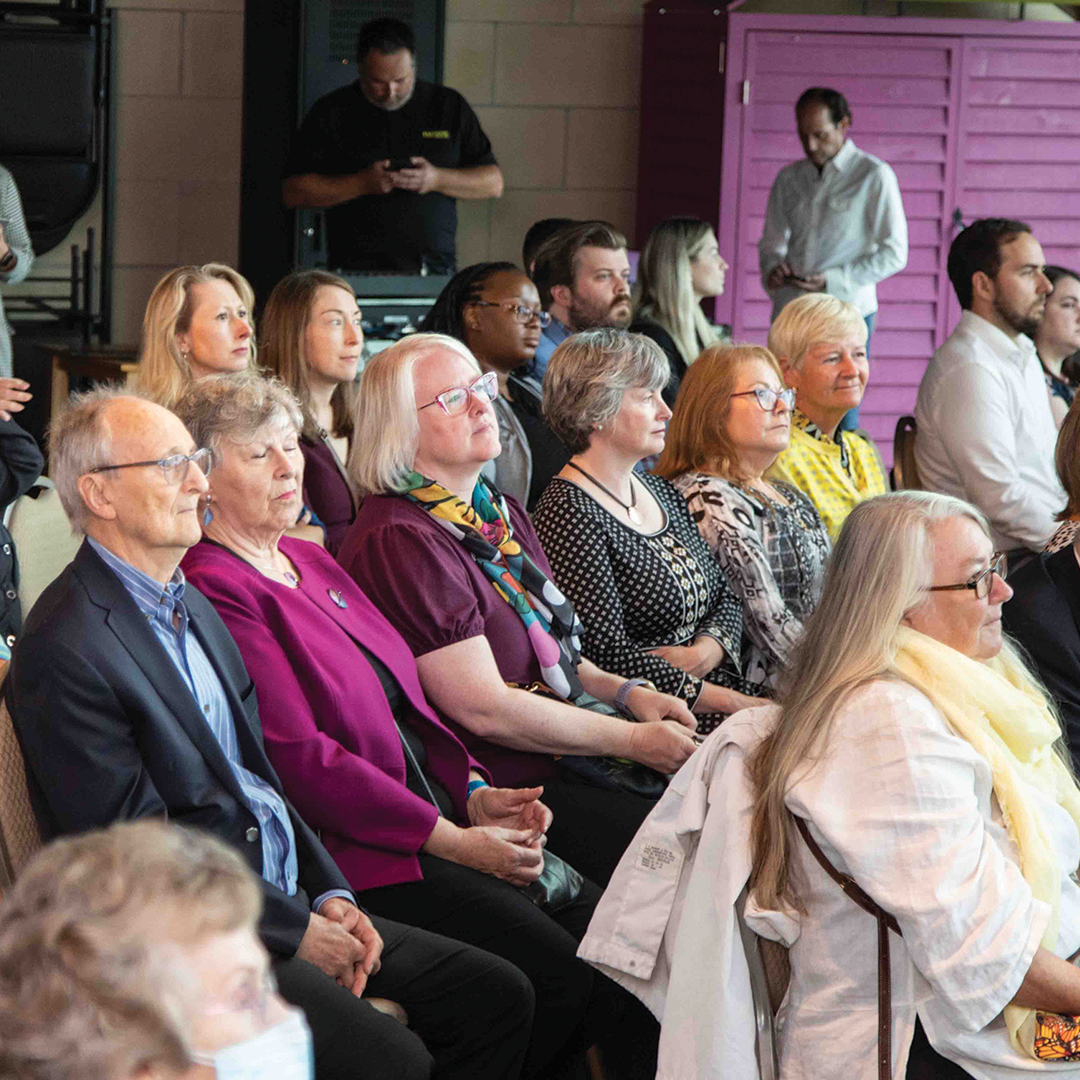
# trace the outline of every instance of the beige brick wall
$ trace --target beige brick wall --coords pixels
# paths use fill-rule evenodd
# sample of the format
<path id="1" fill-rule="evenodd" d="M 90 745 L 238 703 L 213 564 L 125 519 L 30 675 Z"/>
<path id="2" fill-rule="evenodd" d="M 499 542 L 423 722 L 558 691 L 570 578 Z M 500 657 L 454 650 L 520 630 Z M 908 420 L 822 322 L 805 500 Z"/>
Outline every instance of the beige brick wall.
<path id="1" fill-rule="evenodd" d="M 458 265 L 489 259 L 520 260 L 522 238 L 530 223 L 545 216 L 603 217 L 631 234 L 634 222 L 638 158 L 638 128 L 642 0 L 448 0 L 444 80 L 470 100 L 494 146 L 507 183 L 503 197 L 497 201 L 459 202 Z"/>

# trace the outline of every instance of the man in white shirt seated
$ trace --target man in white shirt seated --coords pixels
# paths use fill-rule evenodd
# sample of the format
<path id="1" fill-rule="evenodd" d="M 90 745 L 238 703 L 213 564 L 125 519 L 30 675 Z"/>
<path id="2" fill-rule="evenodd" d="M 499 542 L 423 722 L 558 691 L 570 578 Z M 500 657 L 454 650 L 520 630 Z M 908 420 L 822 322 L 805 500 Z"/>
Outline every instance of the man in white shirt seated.
<path id="1" fill-rule="evenodd" d="M 1044 317 L 1046 298 L 1053 288 L 1044 274 L 1044 254 L 1027 223 L 994 217 L 974 222 L 954 239 L 949 252 L 948 273 L 963 311 L 959 325 L 933 356 L 920 385 L 915 412 L 917 427 L 914 459 L 924 488 L 962 498 L 975 504 L 989 519 L 996 549 L 1018 556 L 1041 550 L 1055 528 L 1055 517 L 1068 501 L 1053 468 L 1056 431 L 1040 363 L 1031 337 Z"/>

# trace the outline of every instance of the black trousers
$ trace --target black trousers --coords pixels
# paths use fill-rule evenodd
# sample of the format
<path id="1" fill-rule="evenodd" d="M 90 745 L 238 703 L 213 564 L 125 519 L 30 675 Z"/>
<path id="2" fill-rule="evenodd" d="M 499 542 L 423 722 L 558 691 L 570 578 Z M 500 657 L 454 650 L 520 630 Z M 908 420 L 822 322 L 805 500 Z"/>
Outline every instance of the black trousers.
<path id="1" fill-rule="evenodd" d="M 478 1080 L 482 1077 L 518 1077 L 524 1061 L 533 1012 L 533 990 L 525 976 L 512 964 L 480 949 L 419 929 L 373 916 L 372 921 L 384 941 L 381 970 L 368 981 L 366 995 L 391 999 L 401 1004 L 409 1015 L 409 1028 L 376 1010 L 308 962 L 297 958 L 275 959 L 274 968 L 282 998 L 304 1010 L 314 1038 L 316 1080 Z"/>
<path id="2" fill-rule="evenodd" d="M 517 888 L 490 875 L 421 852 L 419 859 L 424 880 L 370 889 L 361 894 L 360 901 L 370 912 L 394 915 L 398 920 L 474 945 L 509 961 L 527 975 L 536 994 L 535 1017 L 523 1074 L 528 1078 L 559 1070 L 552 1064 L 564 1061 L 614 1032 L 630 1003 L 629 996 L 613 982 L 576 957 L 577 946 L 585 932 L 601 891 L 587 880 L 578 899 L 552 916 L 541 910 Z"/>
<path id="3" fill-rule="evenodd" d="M 609 791 L 568 780 L 543 781 L 544 791 L 542 800 L 554 812 L 554 819 L 548 833 L 548 846 L 587 878 L 605 888 L 621 857 L 648 814 L 656 805 L 655 801 L 626 793 Z"/>
<path id="4" fill-rule="evenodd" d="M 941 1056 L 931 1046 L 917 1016 L 905 1077 L 905 1080 L 970 1080 L 970 1074 L 957 1064 Z"/>

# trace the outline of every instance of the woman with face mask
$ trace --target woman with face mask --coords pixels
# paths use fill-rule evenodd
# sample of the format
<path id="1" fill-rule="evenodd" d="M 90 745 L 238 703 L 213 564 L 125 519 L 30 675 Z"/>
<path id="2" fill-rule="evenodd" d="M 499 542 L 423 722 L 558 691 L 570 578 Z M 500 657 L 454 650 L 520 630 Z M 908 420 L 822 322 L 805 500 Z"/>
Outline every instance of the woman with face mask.
<path id="1" fill-rule="evenodd" d="M 269 955 L 255 933 L 262 897 L 253 875 L 239 855 L 209 834 L 144 820 L 54 841 L 30 862 L 0 906 L 0 1075 L 29 1080 L 83 1077 L 99 1080 L 244 1080 L 272 1076 L 277 1080 L 314 1080 L 311 1033 L 301 1010 L 288 1006 L 276 992 Z"/>

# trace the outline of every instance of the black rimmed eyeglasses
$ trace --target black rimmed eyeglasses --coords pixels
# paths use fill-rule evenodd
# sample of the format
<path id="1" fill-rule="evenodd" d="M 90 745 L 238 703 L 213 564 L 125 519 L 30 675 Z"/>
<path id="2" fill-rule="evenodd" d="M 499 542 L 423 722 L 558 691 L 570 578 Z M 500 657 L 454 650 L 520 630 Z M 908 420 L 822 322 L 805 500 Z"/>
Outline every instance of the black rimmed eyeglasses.
<path id="1" fill-rule="evenodd" d="M 967 582 L 957 584 L 936 586 L 930 587 L 929 591 L 946 591 L 973 590 L 979 600 L 987 598 L 991 592 L 994 574 L 1004 580 L 1007 574 L 1007 555 L 1002 552 L 994 552 L 991 557 L 990 564 L 988 568 Z"/>
<path id="2" fill-rule="evenodd" d="M 515 315 L 517 321 L 523 325 L 528 325 L 533 319 L 537 320 L 542 328 L 549 326 L 551 319 L 550 313 L 529 307 L 516 301 L 509 301 L 501 302 L 485 300 L 475 300 L 471 302 L 473 306 L 499 307 Z"/>
<path id="3" fill-rule="evenodd" d="M 209 476 L 212 466 L 212 451 L 205 447 L 188 455 L 176 454 L 160 459 L 99 466 L 88 470 L 90 474 L 136 467 L 153 466 L 160 466 L 166 483 L 180 485 L 186 480 L 191 462 L 196 464 L 204 476 Z"/>
<path id="4" fill-rule="evenodd" d="M 754 395 L 759 406 L 766 412 L 771 412 L 775 411 L 778 401 L 783 401 L 789 411 L 794 407 L 796 397 L 796 390 L 788 388 L 781 391 L 777 391 L 769 387 L 758 387 L 752 390 L 731 394 L 730 397 L 736 397 Z"/>

